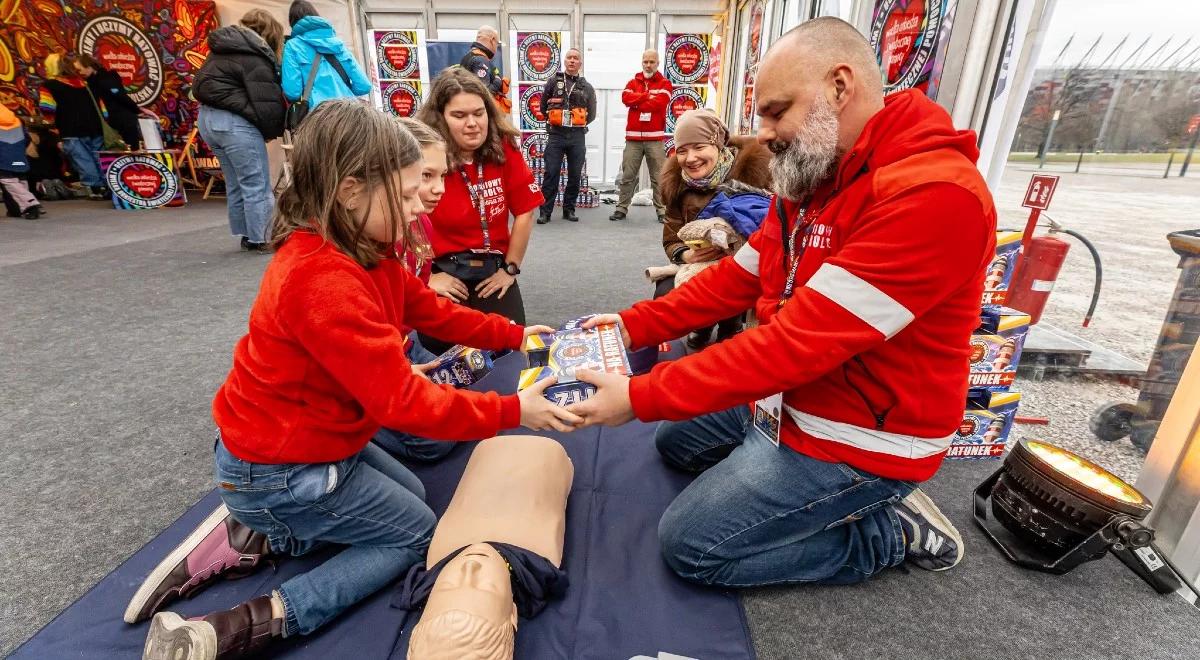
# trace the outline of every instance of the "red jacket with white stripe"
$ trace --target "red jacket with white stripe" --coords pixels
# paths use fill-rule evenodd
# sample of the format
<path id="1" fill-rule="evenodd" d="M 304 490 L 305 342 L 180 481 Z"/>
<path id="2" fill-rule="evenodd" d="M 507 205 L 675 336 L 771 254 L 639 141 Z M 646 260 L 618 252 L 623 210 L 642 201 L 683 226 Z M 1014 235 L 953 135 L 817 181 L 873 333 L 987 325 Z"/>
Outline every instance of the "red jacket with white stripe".
<path id="1" fill-rule="evenodd" d="M 629 108 L 626 131 L 626 141 L 650 141 L 665 139 L 666 114 L 667 108 L 673 89 L 672 84 L 658 71 L 648 79 L 643 73 L 639 73 L 632 78 L 622 92 L 622 102 Z"/>
<path id="2" fill-rule="evenodd" d="M 784 393 L 783 444 L 798 452 L 827 462 L 841 462 L 885 478 L 924 481 L 937 471 L 962 416 L 967 385 L 969 334 L 978 326 L 984 271 L 994 250 L 996 214 L 988 188 L 973 164 L 978 156 L 974 132 L 954 130 L 948 113 L 917 91 L 905 91 L 886 97 L 885 107 L 868 122 L 854 147 L 843 157 L 831 182 L 802 203 L 776 203 L 761 227 L 738 253 L 709 268 L 661 300 L 639 303 L 621 314 L 635 347 L 652 345 L 755 307 L 761 325 L 694 355 L 662 365 L 629 383 L 634 412 L 641 420 L 681 420 Z M 801 207 L 807 208 L 794 296 L 780 308 L 786 276 L 781 210 L 789 228 L 796 227 Z"/>

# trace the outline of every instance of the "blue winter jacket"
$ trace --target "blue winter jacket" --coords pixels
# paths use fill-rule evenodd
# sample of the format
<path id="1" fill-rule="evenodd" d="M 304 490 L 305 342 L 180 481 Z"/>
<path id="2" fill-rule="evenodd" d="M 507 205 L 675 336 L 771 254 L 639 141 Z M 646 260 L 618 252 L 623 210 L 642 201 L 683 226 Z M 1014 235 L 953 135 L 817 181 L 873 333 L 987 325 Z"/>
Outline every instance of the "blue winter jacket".
<path id="1" fill-rule="evenodd" d="M 25 152 L 28 140 L 25 130 L 20 124 L 13 128 L 7 129 L 0 129 L 0 174 L 10 175 L 27 173 L 29 169 L 29 163 Z"/>
<path id="2" fill-rule="evenodd" d="M 328 99 L 360 96 L 370 93 L 371 87 L 370 82 L 343 42 L 338 38 L 329 22 L 318 16 L 307 16 L 296 23 L 292 28 L 292 34 L 284 45 L 281 67 L 282 88 L 287 99 L 295 102 L 301 98 L 314 58 L 326 53 L 333 55 L 342 65 L 351 83 L 347 86 L 335 68 L 327 61 L 322 61 L 318 68 L 309 103 L 310 110 Z"/>
<path id="3" fill-rule="evenodd" d="M 696 220 L 718 217 L 724 219 L 745 239 L 759 228 L 770 208 L 770 197 L 764 192 L 745 186 L 736 189 L 721 187 L 708 204 L 696 215 Z"/>

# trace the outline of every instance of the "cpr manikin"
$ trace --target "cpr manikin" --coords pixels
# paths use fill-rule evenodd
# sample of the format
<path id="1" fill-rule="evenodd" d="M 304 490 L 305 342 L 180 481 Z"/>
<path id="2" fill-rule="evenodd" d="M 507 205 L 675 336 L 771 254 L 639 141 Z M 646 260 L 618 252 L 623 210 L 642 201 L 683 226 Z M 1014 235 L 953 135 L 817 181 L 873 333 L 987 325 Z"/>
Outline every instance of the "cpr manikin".
<path id="1" fill-rule="evenodd" d="M 505 436 L 483 441 L 475 448 L 448 508 L 437 525 L 428 553 L 426 567 L 434 567 L 458 551 L 441 569 L 432 584 L 420 619 L 410 635 L 408 660 L 507 660 L 512 658 L 519 609 L 516 600 L 522 602 L 521 614 L 528 616 L 542 605 L 528 606 L 531 597 L 527 588 L 532 582 L 533 600 L 544 605 L 544 582 L 529 576 L 545 576 L 561 568 L 564 538 L 566 505 L 573 478 L 573 466 L 564 449 L 554 440 L 532 436 Z M 557 587 L 565 588 L 565 575 L 560 576 Z M 513 583 L 520 583 L 520 593 L 514 594 Z"/>

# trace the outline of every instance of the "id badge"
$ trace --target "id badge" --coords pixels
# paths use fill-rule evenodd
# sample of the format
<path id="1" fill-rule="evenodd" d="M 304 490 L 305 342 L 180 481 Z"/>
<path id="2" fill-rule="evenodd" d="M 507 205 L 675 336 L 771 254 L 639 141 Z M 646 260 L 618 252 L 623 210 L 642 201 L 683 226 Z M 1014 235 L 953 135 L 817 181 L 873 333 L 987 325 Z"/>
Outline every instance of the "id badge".
<path id="1" fill-rule="evenodd" d="M 755 403 L 752 422 L 755 429 L 778 447 L 780 442 L 780 431 L 782 423 L 781 415 L 783 408 L 783 396 L 781 392 L 759 400 Z"/>
<path id="2" fill-rule="evenodd" d="M 646 122 L 650 121 L 652 117 L 652 113 L 645 112 L 640 114 L 639 121 L 642 122 Z"/>

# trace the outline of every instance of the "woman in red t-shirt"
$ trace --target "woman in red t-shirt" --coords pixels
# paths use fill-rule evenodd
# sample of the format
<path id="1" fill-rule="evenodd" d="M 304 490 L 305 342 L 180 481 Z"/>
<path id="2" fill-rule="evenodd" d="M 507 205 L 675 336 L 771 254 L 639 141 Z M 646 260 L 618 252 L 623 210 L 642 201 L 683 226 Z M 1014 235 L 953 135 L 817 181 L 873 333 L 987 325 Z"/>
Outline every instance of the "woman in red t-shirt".
<path id="1" fill-rule="evenodd" d="M 445 181 L 445 194 L 432 213 L 434 265 L 429 284 L 439 295 L 480 311 L 500 314 L 522 325 L 526 319 L 518 279 L 534 222 L 534 212 L 545 201 L 517 145 L 518 132 L 500 113 L 485 86 L 469 71 L 456 67 L 443 71 L 433 82 L 429 98 L 417 117 L 445 137 L 451 167 Z M 448 343 L 422 335 L 420 342 L 436 354 L 450 348 Z"/>

